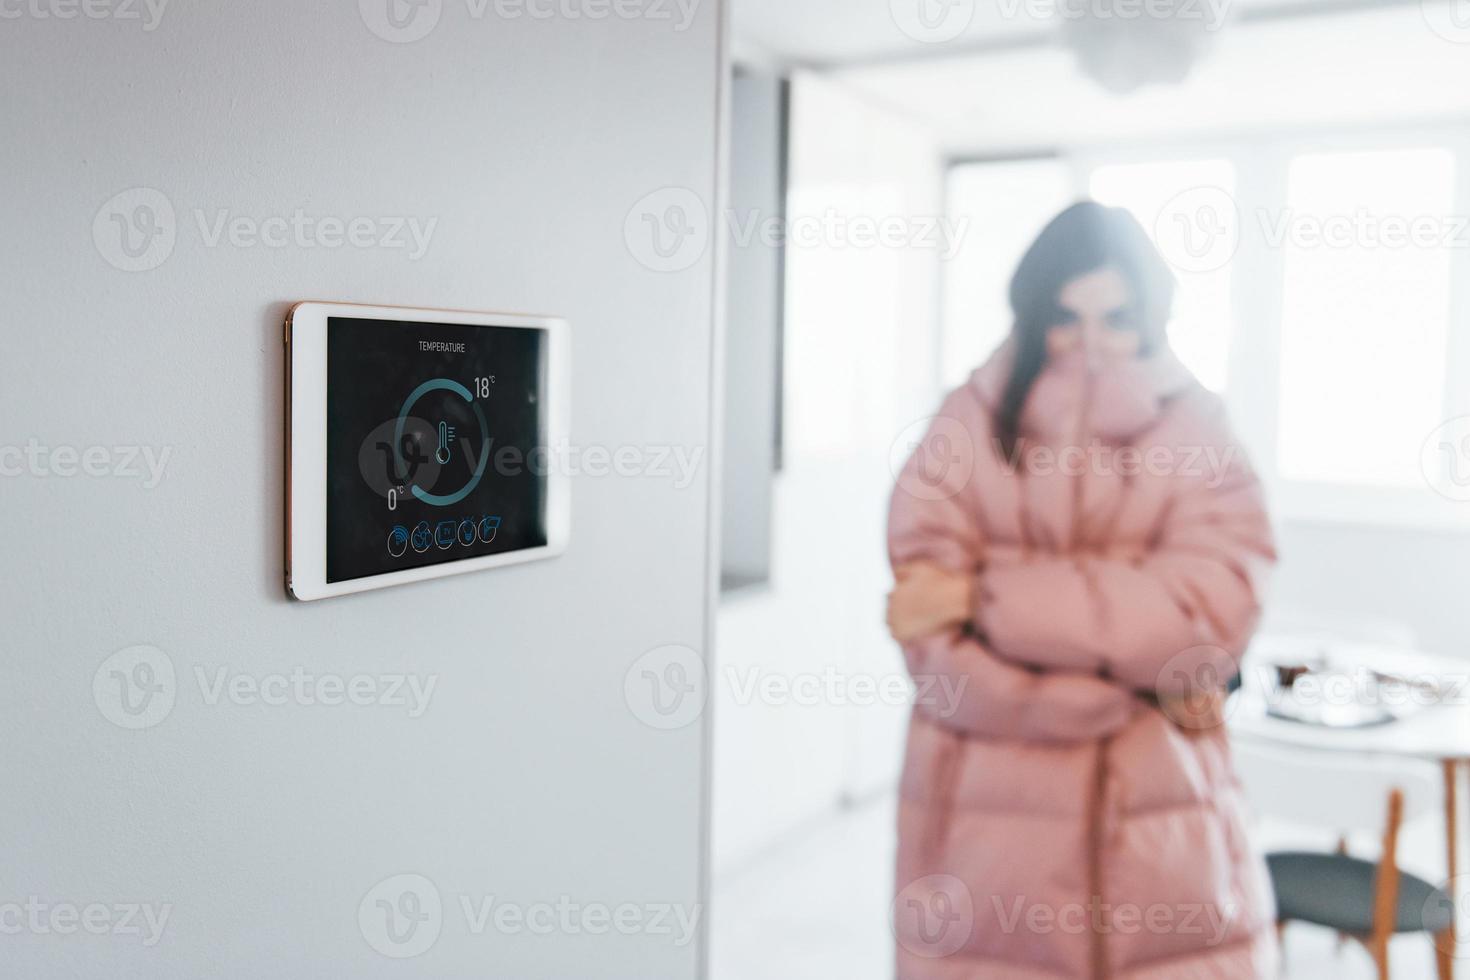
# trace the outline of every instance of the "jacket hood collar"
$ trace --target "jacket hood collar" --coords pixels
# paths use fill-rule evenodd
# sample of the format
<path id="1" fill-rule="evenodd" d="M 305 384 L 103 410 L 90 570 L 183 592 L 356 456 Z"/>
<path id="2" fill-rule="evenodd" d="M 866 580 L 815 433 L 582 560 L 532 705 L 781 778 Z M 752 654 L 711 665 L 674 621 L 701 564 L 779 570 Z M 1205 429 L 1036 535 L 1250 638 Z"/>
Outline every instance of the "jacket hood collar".
<path id="1" fill-rule="evenodd" d="M 1022 434 L 1037 436 L 1075 433 L 1084 423 L 1090 434 L 1122 440 L 1138 434 L 1156 420 L 1165 402 L 1199 383 L 1173 352 L 1166 347 L 1150 355 L 1113 364 L 1099 370 L 1091 370 L 1081 351 L 1048 360 L 1033 384 L 1021 417 Z M 972 375 L 969 383 L 985 407 L 992 412 L 999 405 L 1014 359 L 1013 341 L 1007 340 Z"/>

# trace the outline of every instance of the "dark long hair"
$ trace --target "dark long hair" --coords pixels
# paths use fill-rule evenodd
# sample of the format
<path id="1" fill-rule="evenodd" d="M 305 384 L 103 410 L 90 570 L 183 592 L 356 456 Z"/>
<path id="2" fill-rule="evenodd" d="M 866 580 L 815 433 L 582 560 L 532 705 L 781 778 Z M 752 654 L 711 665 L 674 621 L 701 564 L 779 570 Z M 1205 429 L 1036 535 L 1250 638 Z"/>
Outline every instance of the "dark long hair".
<path id="1" fill-rule="evenodd" d="M 1089 200 L 1070 205 L 1047 224 L 1021 259 L 1008 289 L 1014 319 L 1011 334 L 1014 358 L 993 422 L 1000 449 L 1008 459 L 1015 454 L 1023 409 L 1032 386 L 1045 365 L 1047 356 L 1047 330 L 1061 320 L 1058 296 L 1065 284 L 1077 277 L 1106 268 L 1114 268 L 1129 286 L 1142 355 L 1166 346 L 1165 328 L 1172 303 L 1175 283 L 1172 273 L 1139 223 L 1124 209 L 1104 206 Z"/>

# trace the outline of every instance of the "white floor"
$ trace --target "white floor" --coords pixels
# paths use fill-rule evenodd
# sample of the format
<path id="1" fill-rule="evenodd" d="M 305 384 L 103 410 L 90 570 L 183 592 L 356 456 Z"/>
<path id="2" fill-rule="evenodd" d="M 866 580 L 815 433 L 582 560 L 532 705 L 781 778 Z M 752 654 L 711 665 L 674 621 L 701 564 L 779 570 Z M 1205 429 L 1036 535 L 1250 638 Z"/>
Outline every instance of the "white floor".
<path id="1" fill-rule="evenodd" d="M 892 797 L 835 815 L 740 871 L 717 879 L 712 898 L 712 980 L 818 980 L 829 977 L 844 980 L 891 980 L 892 940 L 888 924 L 894 842 Z M 1334 935 L 1305 925 L 1294 925 L 1287 930 L 1287 980 L 1373 980 L 1375 974 L 1368 958 L 1354 943 L 1338 951 Z M 1425 936 L 1396 938 L 1392 950 L 1393 976 L 1411 980 L 1434 978 L 1433 950 Z M 1434 832 L 1406 834 L 1401 865 L 1434 869 L 1439 843 Z M 1470 977 L 1470 960 L 1461 960 L 1459 971 Z"/>

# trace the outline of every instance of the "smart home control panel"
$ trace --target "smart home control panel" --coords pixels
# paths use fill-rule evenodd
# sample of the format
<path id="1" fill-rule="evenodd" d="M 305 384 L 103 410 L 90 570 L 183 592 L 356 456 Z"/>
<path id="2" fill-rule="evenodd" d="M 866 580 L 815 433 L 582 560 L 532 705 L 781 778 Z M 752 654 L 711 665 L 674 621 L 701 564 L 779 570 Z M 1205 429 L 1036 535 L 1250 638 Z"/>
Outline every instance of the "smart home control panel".
<path id="1" fill-rule="evenodd" d="M 556 318 L 303 302 L 288 315 L 289 444 L 288 590 L 297 599 L 314 599 L 551 556 L 564 548 L 569 524 L 565 480 L 553 465 L 550 448 L 565 441 L 566 326 Z"/>

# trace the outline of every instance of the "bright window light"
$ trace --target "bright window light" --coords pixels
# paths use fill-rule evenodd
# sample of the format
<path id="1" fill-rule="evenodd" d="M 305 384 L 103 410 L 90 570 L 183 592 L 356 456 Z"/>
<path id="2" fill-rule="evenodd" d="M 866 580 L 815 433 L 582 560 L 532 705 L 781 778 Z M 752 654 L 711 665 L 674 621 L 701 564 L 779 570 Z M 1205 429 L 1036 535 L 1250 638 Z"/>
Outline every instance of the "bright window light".
<path id="1" fill-rule="evenodd" d="M 1217 214 L 1217 197 L 1229 206 L 1235 192 L 1235 169 L 1228 160 L 1197 160 L 1159 161 L 1101 166 L 1093 171 L 1088 185 L 1093 198 L 1104 204 L 1128 209 L 1155 241 L 1167 237 L 1172 241 L 1178 229 L 1162 224 L 1184 216 L 1200 226 L 1191 230 L 1199 239 L 1223 229 L 1232 218 Z M 1207 254 L 1173 256 L 1169 248 L 1162 249 L 1178 280 L 1173 316 L 1168 329 L 1171 347 L 1205 386 L 1220 392 L 1226 387 L 1231 331 L 1231 268 L 1228 253 L 1222 253 L 1212 262 Z M 1181 247 L 1190 248 L 1189 240 L 1180 240 Z"/>
<path id="2" fill-rule="evenodd" d="M 949 217 L 953 222 L 968 221 L 958 252 L 945 266 L 943 332 L 941 340 L 941 379 L 947 388 L 959 384 L 1007 337 L 1011 324 L 1007 287 L 1023 253 L 1045 224 L 1076 197 L 1068 166 L 1055 159 L 985 162 L 958 165 L 950 169 L 947 188 Z"/>
<path id="3" fill-rule="evenodd" d="M 1281 213 L 1262 216 L 1262 234 L 1284 251 L 1278 464 L 1281 475 L 1292 480 L 1403 487 L 1422 486 L 1419 447 L 1443 418 L 1445 360 L 1449 327 L 1451 255 L 1447 240 L 1453 233 L 1455 153 L 1443 147 L 1385 151 L 1309 154 L 1296 157 L 1289 167 L 1287 208 Z"/>

